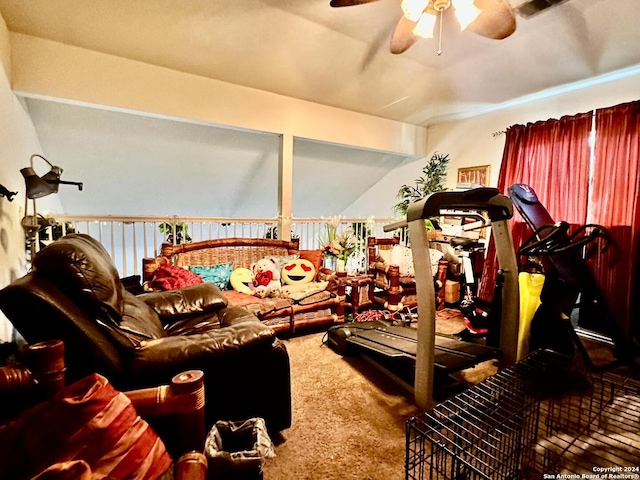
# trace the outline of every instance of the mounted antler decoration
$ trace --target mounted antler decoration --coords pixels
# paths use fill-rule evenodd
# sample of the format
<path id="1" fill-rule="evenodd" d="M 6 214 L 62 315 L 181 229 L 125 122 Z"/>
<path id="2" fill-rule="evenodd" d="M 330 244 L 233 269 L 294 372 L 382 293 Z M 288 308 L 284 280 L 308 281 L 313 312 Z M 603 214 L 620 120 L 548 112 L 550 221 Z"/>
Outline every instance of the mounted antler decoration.
<path id="1" fill-rule="evenodd" d="M 401 6 L 403 14 L 398 23 L 391 38 L 390 51 L 394 54 L 403 53 L 415 43 L 419 37 L 426 38 L 433 38 L 438 16 L 440 21 L 438 54 L 441 55 L 442 29 L 443 15 L 451 7 L 462 29 L 467 29 L 481 36 L 494 39 L 503 39 L 509 36 L 514 32 L 516 27 L 515 14 L 508 0 L 401 0 Z M 334 7 L 351 6 L 375 2 L 379 0 L 331 0 L 330 5 Z"/>

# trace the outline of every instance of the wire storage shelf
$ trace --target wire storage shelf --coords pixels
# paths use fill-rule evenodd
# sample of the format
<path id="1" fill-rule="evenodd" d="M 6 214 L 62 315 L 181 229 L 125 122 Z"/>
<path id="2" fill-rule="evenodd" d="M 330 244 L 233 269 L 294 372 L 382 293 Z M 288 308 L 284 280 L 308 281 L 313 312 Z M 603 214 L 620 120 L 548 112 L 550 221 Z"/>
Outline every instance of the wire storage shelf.
<path id="1" fill-rule="evenodd" d="M 640 478 L 640 382 L 610 373 L 589 373 L 575 367 L 571 359 L 551 351 L 538 350 L 509 368 L 500 371 L 479 384 L 437 405 L 431 411 L 407 421 L 405 472 L 407 480 L 430 479 L 457 480 L 503 480 L 556 478 Z"/>

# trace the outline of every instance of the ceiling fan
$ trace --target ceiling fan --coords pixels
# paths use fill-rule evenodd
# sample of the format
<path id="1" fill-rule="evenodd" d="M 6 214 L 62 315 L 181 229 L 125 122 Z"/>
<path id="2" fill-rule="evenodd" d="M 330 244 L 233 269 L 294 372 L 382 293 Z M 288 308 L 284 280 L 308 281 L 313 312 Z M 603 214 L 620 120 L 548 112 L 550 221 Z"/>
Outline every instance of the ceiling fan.
<path id="1" fill-rule="evenodd" d="M 440 19 L 440 42 L 441 44 L 443 15 L 451 6 L 462 29 L 467 28 L 478 35 L 494 39 L 503 39 L 509 36 L 514 32 L 516 27 L 515 14 L 508 0 L 401 0 L 401 6 L 403 15 L 398 22 L 391 38 L 390 47 L 391 53 L 396 54 L 403 53 L 415 43 L 419 38 L 433 38 L 438 15 Z M 329 4 L 333 7 L 353 6 L 370 3 L 380 0 L 331 0 Z M 442 53 L 439 47 L 438 54 Z"/>

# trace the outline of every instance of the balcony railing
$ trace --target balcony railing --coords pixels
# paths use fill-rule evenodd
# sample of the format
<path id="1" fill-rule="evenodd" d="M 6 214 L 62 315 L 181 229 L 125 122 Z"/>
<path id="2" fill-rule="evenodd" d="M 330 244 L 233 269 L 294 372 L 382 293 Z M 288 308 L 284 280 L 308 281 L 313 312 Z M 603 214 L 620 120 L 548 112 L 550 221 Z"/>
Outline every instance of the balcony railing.
<path id="1" fill-rule="evenodd" d="M 89 234 L 101 242 L 109 252 L 121 276 L 141 274 L 143 258 L 153 257 L 157 255 L 163 242 L 167 241 L 167 233 L 161 233 L 160 225 L 165 224 L 173 225 L 180 224 L 186 225 L 186 234 L 192 242 L 204 240 L 232 237 L 255 238 L 281 238 L 278 231 L 280 223 L 278 219 L 252 218 L 190 217 L 155 217 L 56 215 L 52 216 L 58 224 L 54 227 L 49 227 L 40 232 L 38 245 L 41 246 L 62 235 L 72 232 Z M 392 218 L 353 218 L 336 217 L 332 218 L 295 218 L 291 220 L 291 238 L 300 238 L 300 249 L 314 249 L 321 248 L 322 239 L 326 236 L 328 222 L 338 220 L 337 232 L 340 233 L 352 227 L 358 242 L 354 254 L 350 257 L 347 268 L 355 271 L 365 269 L 366 236 L 389 237 L 394 234 L 383 232 L 383 226 L 396 220 Z M 169 240 L 178 241 L 177 237 Z"/>

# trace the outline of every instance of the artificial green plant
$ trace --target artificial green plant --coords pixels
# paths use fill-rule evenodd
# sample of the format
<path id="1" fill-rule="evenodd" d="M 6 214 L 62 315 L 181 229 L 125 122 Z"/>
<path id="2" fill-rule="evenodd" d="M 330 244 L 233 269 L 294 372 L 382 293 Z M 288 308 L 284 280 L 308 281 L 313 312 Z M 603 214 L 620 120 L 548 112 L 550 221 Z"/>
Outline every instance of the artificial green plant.
<path id="1" fill-rule="evenodd" d="M 449 155 L 442 154 L 435 152 L 427 162 L 422 170 L 423 176 L 418 177 L 414 182 L 416 186 L 406 185 L 402 185 L 397 194 L 397 198 L 401 201 L 394 206 L 394 211 L 402 216 L 406 216 L 409 205 L 421 199 L 430 194 L 446 190 L 444 185 L 449 159 Z"/>

